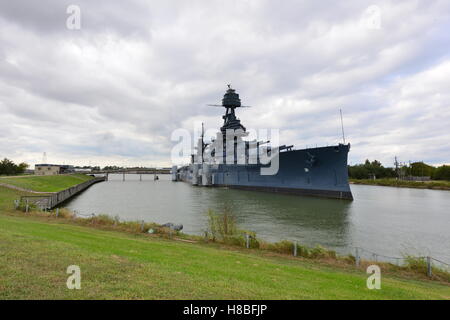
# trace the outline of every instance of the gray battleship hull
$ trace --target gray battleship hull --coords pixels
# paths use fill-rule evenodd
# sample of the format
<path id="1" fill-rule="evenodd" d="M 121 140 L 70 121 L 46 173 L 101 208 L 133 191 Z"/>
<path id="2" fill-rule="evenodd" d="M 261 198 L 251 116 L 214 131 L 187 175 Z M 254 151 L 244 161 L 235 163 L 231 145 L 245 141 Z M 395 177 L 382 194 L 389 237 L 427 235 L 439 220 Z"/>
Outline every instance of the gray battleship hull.
<path id="1" fill-rule="evenodd" d="M 269 175 L 261 174 L 261 170 L 264 166 L 259 159 L 251 159 L 257 161 L 250 161 L 250 155 L 259 158 L 258 154 L 262 155 L 272 153 L 272 146 L 264 146 L 268 141 L 245 141 L 241 138 L 248 136 L 245 128 L 235 114 L 235 110 L 242 107 L 238 93 L 228 85 L 228 89 L 223 97 L 221 105 L 212 105 L 225 107 L 224 123 L 217 135 L 209 144 L 205 144 L 203 126 L 201 138 L 197 147 L 197 155 L 192 154 L 191 165 L 183 167 L 179 170 L 174 166 L 173 171 L 173 181 L 181 180 L 190 182 L 194 185 L 213 186 L 223 186 L 235 188 L 327 197 L 352 200 L 353 198 L 348 181 L 348 174 L 347 161 L 350 145 L 341 144 L 334 146 L 296 150 L 292 150 L 293 146 L 282 146 L 278 147 L 278 171 L 274 170 L 275 174 Z M 231 163 L 217 164 L 221 159 L 215 159 L 216 155 L 223 152 L 223 159 L 234 158 Z M 234 149 L 232 153 L 228 154 L 228 143 L 234 144 Z M 246 164 L 238 164 L 238 147 L 241 152 L 239 159 Z M 275 157 L 272 162 L 273 167 L 277 161 Z M 212 161 L 208 159 L 210 155 L 214 157 Z"/>
<path id="2" fill-rule="evenodd" d="M 234 188 L 313 196 L 353 200 L 351 190 L 348 181 L 347 159 L 350 145 L 340 145 L 279 152 L 279 171 L 274 175 L 260 175 L 261 165 L 256 165 L 221 164 L 211 169 L 212 186 L 223 186 Z M 179 179 L 191 182 L 192 174 L 186 166 L 185 171 Z"/>

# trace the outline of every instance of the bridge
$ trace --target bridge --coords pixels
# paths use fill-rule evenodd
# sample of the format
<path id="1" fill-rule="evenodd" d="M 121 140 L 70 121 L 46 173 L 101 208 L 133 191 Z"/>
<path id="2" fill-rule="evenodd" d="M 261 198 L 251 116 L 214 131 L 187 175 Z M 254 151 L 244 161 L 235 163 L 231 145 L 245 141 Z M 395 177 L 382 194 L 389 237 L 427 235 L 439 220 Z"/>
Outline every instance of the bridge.
<path id="1" fill-rule="evenodd" d="M 155 168 L 123 168 L 125 169 L 105 170 L 100 170 L 92 171 L 92 174 L 124 174 L 122 173 L 131 174 L 170 174 L 172 169 L 168 168 L 157 169 Z"/>
<path id="2" fill-rule="evenodd" d="M 160 169 L 152 168 L 123 168 L 125 169 L 107 170 L 102 170 L 94 171 L 90 174 L 98 175 L 96 174 L 103 175 L 107 178 L 105 179 L 108 180 L 109 176 L 109 174 L 122 174 L 122 180 L 125 181 L 125 176 L 128 174 L 139 174 L 140 176 L 140 181 L 142 181 L 142 175 L 145 174 L 150 174 L 155 176 L 155 181 L 157 177 L 157 174 L 169 174 L 171 173 L 171 169 L 167 168 Z"/>

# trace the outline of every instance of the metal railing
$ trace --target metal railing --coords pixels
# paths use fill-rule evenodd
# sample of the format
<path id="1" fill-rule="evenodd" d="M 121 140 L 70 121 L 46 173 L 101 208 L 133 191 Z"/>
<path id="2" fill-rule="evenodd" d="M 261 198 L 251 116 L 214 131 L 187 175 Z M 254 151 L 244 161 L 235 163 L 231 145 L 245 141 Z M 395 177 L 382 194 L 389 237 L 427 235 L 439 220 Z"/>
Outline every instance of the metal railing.
<path id="1" fill-rule="evenodd" d="M 426 272 L 429 277 L 431 277 L 433 273 L 433 268 L 437 268 L 441 270 L 446 272 L 450 272 L 450 264 L 430 256 L 418 256 L 396 257 L 379 254 L 361 247 L 355 247 L 355 263 L 356 267 L 359 267 L 362 259 L 371 262 L 381 262 L 390 263 L 394 265 L 401 266 L 405 266 L 409 265 L 413 261 L 423 261 L 424 264 L 426 264 Z M 363 254 L 366 253 L 366 255 Z"/>

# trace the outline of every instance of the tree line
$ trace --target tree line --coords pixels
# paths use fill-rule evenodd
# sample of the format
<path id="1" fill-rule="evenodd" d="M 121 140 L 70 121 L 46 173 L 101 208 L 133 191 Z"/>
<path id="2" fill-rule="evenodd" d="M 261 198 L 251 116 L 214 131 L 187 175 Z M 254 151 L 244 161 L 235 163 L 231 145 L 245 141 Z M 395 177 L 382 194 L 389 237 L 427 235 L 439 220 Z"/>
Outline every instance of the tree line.
<path id="1" fill-rule="evenodd" d="M 349 166 L 348 165 L 349 177 L 355 179 L 387 178 L 398 178 L 411 176 L 420 177 L 429 177 L 434 180 L 450 180 L 450 166 L 444 165 L 437 167 L 420 162 L 415 162 L 408 165 L 402 165 L 397 168 L 385 167 L 377 160 L 372 161 L 366 160 L 364 164 L 360 164 Z"/>
<path id="2" fill-rule="evenodd" d="M 0 175 L 10 175 L 23 174 L 25 171 L 29 166 L 29 165 L 23 162 L 19 164 L 16 164 L 12 161 L 6 158 L 4 158 L 4 159 L 0 161 Z"/>

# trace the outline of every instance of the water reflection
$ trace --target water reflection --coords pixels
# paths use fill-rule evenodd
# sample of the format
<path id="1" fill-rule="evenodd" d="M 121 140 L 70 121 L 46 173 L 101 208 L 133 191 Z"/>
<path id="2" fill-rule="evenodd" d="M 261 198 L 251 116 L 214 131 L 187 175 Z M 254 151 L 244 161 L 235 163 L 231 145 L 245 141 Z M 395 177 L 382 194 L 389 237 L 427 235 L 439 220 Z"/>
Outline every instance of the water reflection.
<path id="1" fill-rule="evenodd" d="M 70 208 L 84 214 L 97 213 L 107 213 L 111 215 L 119 215 L 122 219 L 133 220 L 140 219 L 162 223 L 171 222 L 183 224 L 185 233 L 201 234 L 207 225 L 207 209 L 222 211 L 225 206 L 229 206 L 237 217 L 241 228 L 257 232 L 258 236 L 269 241 L 276 241 L 284 239 L 297 240 L 304 244 L 313 245 L 319 244 L 336 250 L 341 253 L 350 253 L 354 246 L 360 246 L 385 255 L 399 255 L 403 252 L 431 254 L 446 261 L 450 261 L 450 192 L 444 191 L 419 190 L 364 186 L 351 186 L 355 198 L 353 202 L 330 199 L 297 196 L 222 188 L 213 188 L 193 187 L 186 183 L 170 181 L 170 175 L 160 175 L 160 181 L 153 181 L 153 175 L 143 175 L 143 181 L 139 181 L 139 175 L 127 175 L 124 183 L 121 175 L 110 175 L 110 181 L 96 184 L 66 204 Z"/>
<path id="2" fill-rule="evenodd" d="M 231 206 L 241 225 L 247 229 L 256 231 L 259 235 L 270 241 L 276 241 L 280 239 L 296 239 L 303 243 L 316 244 L 326 244 L 333 247 L 346 245 L 349 225 L 348 214 L 351 202 L 332 199 L 325 199 L 310 197 L 304 197 L 230 189 L 213 192 L 212 200 L 215 204 L 215 209 L 219 210 L 226 205 Z"/>

